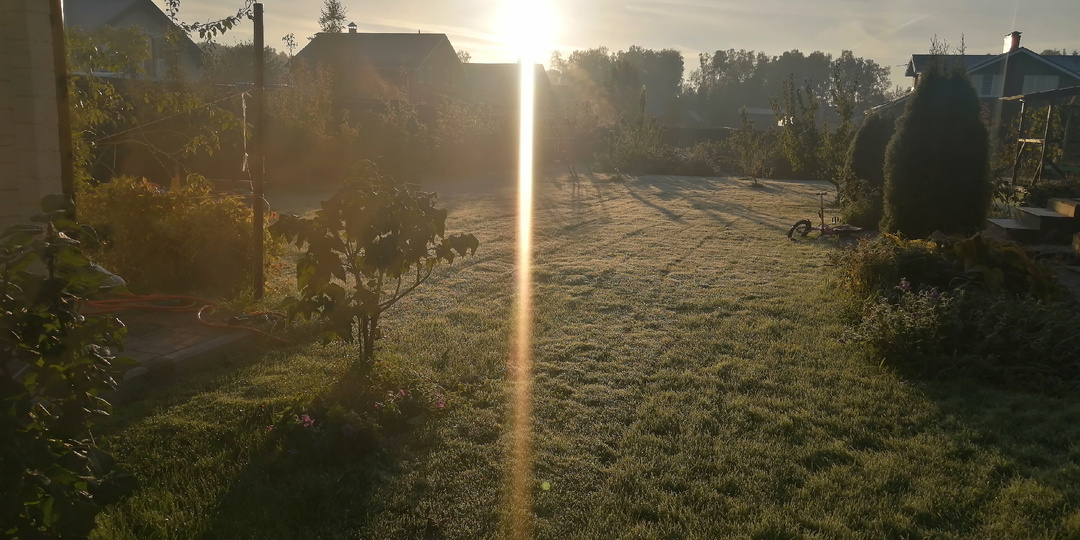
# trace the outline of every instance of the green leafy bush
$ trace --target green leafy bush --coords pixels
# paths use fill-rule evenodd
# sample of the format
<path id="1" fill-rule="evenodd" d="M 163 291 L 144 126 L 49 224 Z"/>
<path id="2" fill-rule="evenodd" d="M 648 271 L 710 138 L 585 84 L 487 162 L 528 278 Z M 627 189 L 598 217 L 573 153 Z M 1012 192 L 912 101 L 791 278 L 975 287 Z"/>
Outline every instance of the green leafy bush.
<path id="1" fill-rule="evenodd" d="M 988 133 L 981 120 L 979 99 L 965 73 L 954 70 L 947 72 L 942 67 L 933 67 L 924 73 L 908 101 L 904 115 L 898 121 L 895 134 L 886 150 L 883 231 L 898 232 L 912 238 L 925 238 L 935 231 L 951 234 L 969 233 L 982 228 L 990 200 Z"/>
<path id="2" fill-rule="evenodd" d="M 839 268 L 841 285 L 853 294 L 855 318 L 846 339 L 867 344 L 875 360 L 924 376 L 959 370 L 998 382 L 1042 387 L 1080 382 L 1080 339 L 1074 329 L 1080 321 L 1075 305 L 1055 282 L 1053 273 L 1015 245 L 1000 243 L 978 235 L 968 238 L 950 238 L 939 236 L 933 240 L 907 240 L 886 233 L 853 249 L 830 256 Z"/>
<path id="3" fill-rule="evenodd" d="M 712 141 L 701 142 L 689 148 L 679 148 L 661 143 L 662 130 L 656 126 L 629 127 L 622 125 L 607 133 L 605 140 L 606 151 L 598 153 L 598 166 L 601 171 L 616 173 L 689 176 L 715 176 L 721 172 L 721 165 L 727 158 L 724 143 Z"/>
<path id="4" fill-rule="evenodd" d="M 918 287 L 931 287 L 948 288 L 956 275 L 955 267 L 936 242 L 924 240 L 908 240 L 889 234 L 882 234 L 873 239 L 861 241 L 855 249 L 832 252 L 829 256 L 830 263 L 838 268 L 841 287 L 861 298 L 876 294 L 889 294 L 902 279 L 910 280 Z"/>
<path id="5" fill-rule="evenodd" d="M 312 399 L 301 398 L 291 405 L 277 410 L 265 406 L 260 409 L 269 434 L 268 447 L 282 459 L 313 460 L 340 460 L 347 461 L 366 458 L 383 450 L 396 438 L 405 435 L 429 419 L 442 413 L 447 408 L 447 393 L 443 387 L 427 379 L 415 376 L 404 377 L 394 372 L 391 366 L 380 364 L 379 368 L 368 373 L 350 372 L 335 392 Z"/>
<path id="6" fill-rule="evenodd" d="M 249 283 L 254 262 L 252 212 L 240 197 L 215 195 L 206 180 L 192 176 L 182 188 L 166 191 L 142 179 L 120 178 L 96 187 L 87 187 L 79 200 L 82 220 L 99 226 L 102 236 L 101 248 L 91 253 L 94 259 L 115 272 L 126 277 L 134 289 L 160 292 L 235 295 Z M 267 235 L 266 250 L 271 255 L 277 252 L 277 244 Z M 268 256 L 268 265 L 274 257 Z"/>
<path id="7" fill-rule="evenodd" d="M 750 118 L 747 110 L 743 108 L 740 119 L 740 128 L 732 133 L 726 141 L 726 145 L 735 155 L 735 164 L 741 173 L 754 179 L 771 177 L 772 172 L 771 164 L 775 153 L 775 147 L 768 132 L 757 130 L 754 123 Z"/>
<path id="8" fill-rule="evenodd" d="M 1031 297 L 971 290 L 940 292 L 936 289 L 915 290 L 901 282 L 898 298 L 875 297 L 866 303 L 859 321 L 847 338 L 868 344 L 876 360 L 922 376 L 932 376 L 948 371 L 964 372 L 995 383 L 1032 388 L 1049 388 L 1080 383 L 1080 336 L 1075 330 L 1080 323 L 1075 303 L 1041 301 Z"/>
<path id="9" fill-rule="evenodd" d="M 1076 198 L 1080 197 L 1080 178 L 1071 178 L 1069 179 L 1055 179 L 1043 180 L 1032 186 L 1026 188 L 1026 193 L 1018 203 L 1023 206 L 1029 206 L 1044 207 L 1051 198 Z"/>
<path id="10" fill-rule="evenodd" d="M 954 299 L 948 294 L 943 295 L 935 288 L 912 292 L 910 282 L 902 279 L 896 287 L 898 293 L 887 296 L 883 294 L 868 299 L 862 307 L 858 322 L 845 338 L 869 345 L 875 358 L 891 365 L 916 366 L 926 369 L 928 363 L 936 360 L 936 356 L 941 354 L 947 331 L 944 327 L 944 321 Z"/>
<path id="11" fill-rule="evenodd" d="M 793 173 L 802 177 L 819 178 L 823 169 L 822 157 L 823 135 L 818 125 L 817 115 L 820 105 L 820 101 L 812 83 L 807 80 L 804 86 L 796 85 L 793 75 L 782 82 L 781 96 L 771 98 L 771 106 L 781 126 L 779 131 L 779 149 L 790 164 Z"/>
<path id="12" fill-rule="evenodd" d="M 643 118 L 634 124 L 621 121 L 604 136 L 604 149 L 597 157 L 600 170 L 608 172 L 620 172 L 634 174 L 660 174 L 669 173 L 671 166 L 676 160 L 674 149 L 661 143 L 663 130 L 653 122 L 646 122 Z"/>
<path id="13" fill-rule="evenodd" d="M 480 107 L 473 107 L 457 103 L 448 102 L 440 106 L 437 111 L 437 119 L 433 127 L 436 165 L 441 172 L 455 172 L 476 171 L 511 165 L 516 156 L 516 137 L 511 135 L 508 123 L 499 121 L 490 111 Z"/>
<path id="14" fill-rule="evenodd" d="M 830 255 L 830 262 L 839 268 L 841 286 L 860 297 L 877 294 L 889 296 L 898 282 L 905 280 L 916 289 L 935 287 L 942 291 L 963 288 L 976 288 L 995 294 L 1004 292 L 1021 295 L 1028 295 L 1045 300 L 1060 299 L 1064 293 L 1056 282 L 1053 272 L 1032 258 L 1017 245 L 999 242 L 978 234 L 968 238 L 938 236 L 931 240 L 907 240 L 894 235 L 883 234 L 874 239 L 861 242 L 855 249 L 836 252 Z"/>
<path id="15" fill-rule="evenodd" d="M 287 299 L 284 306 L 292 316 L 325 318 L 329 324 L 331 337 L 351 342 L 358 333 L 363 367 L 369 368 L 373 362 L 375 342 L 379 336 L 379 322 L 382 314 L 413 290 L 428 280 L 437 266 L 444 262 L 451 264 L 456 257 L 476 252 L 479 242 L 472 234 L 445 235 L 446 210 L 435 208 L 436 194 L 414 191 L 410 186 L 378 173 L 371 162 L 363 162 L 357 176 L 346 184 L 330 199 L 322 202 L 322 207 L 312 219 L 284 215 L 270 230 L 295 245 L 303 252 L 296 265 L 300 297 Z"/>
<path id="16" fill-rule="evenodd" d="M 119 501 L 134 488 L 134 478 L 117 467 L 112 457 L 96 446 L 90 431 L 95 419 L 110 413 L 111 407 L 104 394 L 116 387 L 115 377 L 129 361 L 114 357 L 109 347 L 118 347 L 126 329 L 115 317 L 82 315 L 79 311 L 80 302 L 98 290 L 111 276 L 94 267 L 81 252 L 78 238 L 92 238 L 94 230 L 79 226 L 70 219 L 70 199 L 49 196 L 43 204 L 44 215 L 35 220 L 39 224 L 10 226 L 0 237 L 0 359 L 0 530 L 5 538 L 85 538 L 94 527 L 96 515 L 107 505 Z"/>
<path id="17" fill-rule="evenodd" d="M 700 142 L 689 148 L 678 148 L 667 146 L 665 152 L 667 170 L 661 174 L 668 174 L 684 176 L 715 176 L 721 172 L 721 164 L 725 158 L 725 148 L 721 142 L 713 141 Z"/>
<path id="18" fill-rule="evenodd" d="M 849 149 L 845 166 L 845 177 L 841 187 L 841 198 L 845 222 L 865 228 L 878 228 L 883 212 L 884 165 L 886 149 L 895 131 L 895 120 L 875 113 L 866 118 L 855 134 Z"/>

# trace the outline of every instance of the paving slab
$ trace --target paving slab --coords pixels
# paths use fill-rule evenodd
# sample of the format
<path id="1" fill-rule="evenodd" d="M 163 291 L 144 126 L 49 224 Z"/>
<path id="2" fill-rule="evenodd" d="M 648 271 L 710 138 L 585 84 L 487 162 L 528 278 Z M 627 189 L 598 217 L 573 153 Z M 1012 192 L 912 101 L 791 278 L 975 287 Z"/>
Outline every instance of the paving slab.
<path id="1" fill-rule="evenodd" d="M 137 386 L 150 380 L 158 381 L 169 378 L 179 372 L 219 359 L 254 336 L 251 332 L 241 330 L 217 328 L 200 324 L 194 312 L 142 311 L 128 311 L 115 314 L 128 328 L 123 350 L 118 353 L 138 361 L 138 366 L 129 369 L 124 376 L 121 387 Z"/>

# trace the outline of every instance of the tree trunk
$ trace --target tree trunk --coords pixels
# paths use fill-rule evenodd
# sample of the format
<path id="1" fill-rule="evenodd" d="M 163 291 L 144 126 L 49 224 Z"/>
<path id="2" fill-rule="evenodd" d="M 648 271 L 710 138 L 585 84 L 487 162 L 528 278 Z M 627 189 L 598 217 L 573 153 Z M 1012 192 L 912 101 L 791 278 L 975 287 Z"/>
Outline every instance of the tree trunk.
<path id="1" fill-rule="evenodd" d="M 378 330 L 378 315 L 369 316 L 365 316 L 361 320 L 362 359 L 369 365 L 374 361 L 374 346 Z"/>

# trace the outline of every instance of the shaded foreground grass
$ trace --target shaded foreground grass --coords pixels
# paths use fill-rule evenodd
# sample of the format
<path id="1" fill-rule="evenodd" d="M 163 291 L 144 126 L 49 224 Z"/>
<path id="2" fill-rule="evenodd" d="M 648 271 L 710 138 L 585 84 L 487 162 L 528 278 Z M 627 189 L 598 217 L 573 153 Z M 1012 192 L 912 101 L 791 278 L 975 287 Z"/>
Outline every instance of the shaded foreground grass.
<path id="1" fill-rule="evenodd" d="M 539 538 L 1060 538 L 1080 535 L 1080 408 L 1077 398 L 1022 394 L 960 382 L 912 383 L 872 364 L 860 350 L 839 344 L 843 303 L 828 285 L 823 252 L 836 247 L 827 240 L 790 242 L 783 234 L 793 220 L 813 215 L 817 183 L 762 182 L 760 189 L 734 179 L 647 177 L 617 182 L 598 177 L 574 186 L 564 178 L 545 180 L 537 187 L 535 377 L 535 536 Z M 144 484 L 131 500 L 100 518 L 102 538 L 483 538 L 503 534 L 509 407 L 505 365 L 511 345 L 515 192 L 510 185 L 479 182 L 436 186 L 450 211 L 448 229 L 475 232 L 483 243 L 475 258 L 460 262 L 396 307 L 385 323 L 379 370 L 391 378 L 424 375 L 450 389 L 446 410 L 376 456 L 270 454 L 257 410 L 282 405 L 299 396 L 333 393 L 355 351 L 339 345 L 311 345 L 244 356 L 181 380 L 119 410 L 103 442 L 135 471 Z"/>

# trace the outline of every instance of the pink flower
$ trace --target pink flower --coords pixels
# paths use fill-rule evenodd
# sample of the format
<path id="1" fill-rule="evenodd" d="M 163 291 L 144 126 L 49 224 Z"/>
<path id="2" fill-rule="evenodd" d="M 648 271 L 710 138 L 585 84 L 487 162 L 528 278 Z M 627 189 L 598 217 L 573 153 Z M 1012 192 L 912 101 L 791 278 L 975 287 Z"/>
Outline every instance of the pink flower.
<path id="1" fill-rule="evenodd" d="M 376 409 L 380 409 L 382 407 L 382 403 L 380 402 L 376 402 L 375 401 L 374 406 Z"/>
<path id="2" fill-rule="evenodd" d="M 435 406 L 438 409 L 442 409 L 445 407 L 445 403 L 443 399 L 441 397 L 436 401 Z"/>
<path id="3" fill-rule="evenodd" d="M 406 394 L 405 390 L 400 388 L 397 394 L 400 397 L 404 397 Z"/>
<path id="4" fill-rule="evenodd" d="M 269 432 L 270 432 L 274 431 L 274 426 L 272 425 L 267 425 L 266 427 L 266 431 Z"/>
<path id="5" fill-rule="evenodd" d="M 311 427 L 315 422 L 309 415 L 305 414 L 300 417 L 302 426 L 305 427 Z"/>

